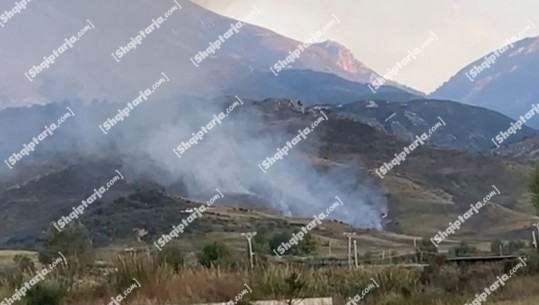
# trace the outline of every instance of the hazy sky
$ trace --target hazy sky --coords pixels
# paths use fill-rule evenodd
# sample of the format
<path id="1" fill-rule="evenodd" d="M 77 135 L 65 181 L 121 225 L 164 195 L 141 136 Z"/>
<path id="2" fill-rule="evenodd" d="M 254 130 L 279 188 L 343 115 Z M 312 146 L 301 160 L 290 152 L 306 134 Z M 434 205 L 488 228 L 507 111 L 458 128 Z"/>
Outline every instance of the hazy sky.
<path id="1" fill-rule="evenodd" d="M 297 40 L 306 40 L 312 32 L 316 32 L 329 22 L 334 14 L 342 21 L 327 33 L 327 38 L 341 43 L 349 48 L 359 60 L 382 75 L 398 61 L 407 55 L 409 50 L 413 49 L 428 39 L 432 30 L 440 40 L 432 43 L 412 62 L 401 69 L 395 80 L 425 92 L 430 92 L 439 86 L 466 65 L 501 46 L 511 37 L 516 36 L 533 22 L 536 28 L 527 31 L 523 37 L 539 36 L 539 0 L 520 0 L 516 1 L 500 0 L 447 0 L 443 1 L 421 0 L 360 0 L 290 0 L 286 1 L 268 0 L 193 0 L 193 1 L 221 14 L 239 19 L 248 15 L 253 9 L 253 4 L 262 11 L 251 22 Z"/>

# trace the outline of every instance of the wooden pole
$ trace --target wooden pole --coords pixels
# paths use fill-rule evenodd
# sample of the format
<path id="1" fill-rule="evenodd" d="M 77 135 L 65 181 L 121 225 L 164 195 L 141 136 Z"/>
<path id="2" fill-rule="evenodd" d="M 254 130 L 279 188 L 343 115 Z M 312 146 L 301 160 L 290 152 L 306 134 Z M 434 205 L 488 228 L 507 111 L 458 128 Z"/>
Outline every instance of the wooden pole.
<path id="1" fill-rule="evenodd" d="M 354 255 L 355 263 L 355 267 L 358 268 L 358 260 L 357 245 L 357 240 L 354 240 Z"/>

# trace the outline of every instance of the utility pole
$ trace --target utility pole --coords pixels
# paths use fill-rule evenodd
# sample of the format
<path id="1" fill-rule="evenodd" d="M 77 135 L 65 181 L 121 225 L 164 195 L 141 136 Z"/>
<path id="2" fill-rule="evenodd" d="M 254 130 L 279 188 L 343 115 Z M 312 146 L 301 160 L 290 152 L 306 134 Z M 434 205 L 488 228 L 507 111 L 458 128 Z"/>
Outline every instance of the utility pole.
<path id="1" fill-rule="evenodd" d="M 345 232 L 342 234 L 348 237 L 348 263 L 350 270 L 352 266 L 352 258 L 351 253 L 352 243 L 351 241 L 353 236 L 357 235 L 356 234 L 355 232 Z"/>
<path id="2" fill-rule="evenodd" d="M 357 270 L 358 266 L 358 261 L 357 244 L 357 240 L 354 240 L 354 255 L 355 267 Z"/>
<path id="3" fill-rule="evenodd" d="M 331 239 L 329 242 L 329 257 L 333 256 L 332 255 L 331 248 L 332 244 L 331 243 Z"/>
<path id="4" fill-rule="evenodd" d="M 254 266 L 254 260 L 253 262 L 254 255 L 252 249 L 252 244 L 251 239 L 258 233 L 255 231 L 253 232 L 241 233 L 241 235 L 247 238 L 248 244 L 248 250 L 249 254 L 250 264 L 251 270 Z"/>
<path id="5" fill-rule="evenodd" d="M 539 223 L 538 223 L 534 224 L 534 225 L 538 232 L 537 233 L 537 237 L 535 234 L 535 229 L 532 229 L 533 242 L 536 249 L 539 247 L 538 242 L 539 244 L 538 238 L 539 240 Z"/>
<path id="6" fill-rule="evenodd" d="M 413 240 L 414 254 L 415 258 L 415 262 L 418 263 L 419 260 L 417 256 L 417 246 L 416 239 L 414 236 Z"/>

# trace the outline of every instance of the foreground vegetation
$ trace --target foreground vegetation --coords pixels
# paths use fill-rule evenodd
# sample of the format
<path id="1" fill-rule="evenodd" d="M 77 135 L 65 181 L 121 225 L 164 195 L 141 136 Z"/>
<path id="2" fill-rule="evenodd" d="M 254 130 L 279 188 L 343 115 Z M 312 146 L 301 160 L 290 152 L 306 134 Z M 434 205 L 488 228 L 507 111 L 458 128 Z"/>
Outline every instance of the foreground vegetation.
<path id="1" fill-rule="evenodd" d="M 244 295 L 239 304 L 248 304 L 252 300 L 301 298 L 308 297 L 333 297 L 335 304 L 344 304 L 348 298 L 360 293 L 374 281 L 380 285 L 368 292 L 360 304 L 373 305 L 461 305 L 471 302 L 475 296 L 516 265 L 518 260 L 495 263 L 467 264 L 449 264 L 424 241 L 419 246 L 420 253 L 408 258 L 430 266 L 410 268 L 400 265 L 377 267 L 368 264 L 354 270 L 346 267 L 324 266 L 315 268 L 308 265 L 293 264 L 285 258 L 280 262 L 262 252 L 256 254 L 255 266 L 251 269 L 244 253 L 237 253 L 222 243 L 214 242 L 208 244 L 192 255 L 183 252 L 177 244 L 172 242 L 161 251 L 116 254 L 103 261 L 96 263 L 96 249 L 92 249 L 83 234 L 83 228 L 74 226 L 71 230 L 47 235 L 43 240 L 43 248 L 37 256 L 39 262 L 25 254 L 15 256 L 12 265 L 3 267 L 0 277 L 0 298 L 11 296 L 14 290 L 32 278 L 38 270 L 55 259 L 60 251 L 66 256 L 68 263 L 60 265 L 42 281 L 32 288 L 20 303 L 28 305 L 73 305 L 108 304 L 112 298 L 133 285 L 134 279 L 142 285 L 128 295 L 122 304 L 192 304 L 208 302 L 225 302 L 233 299 L 248 286 L 252 291 Z M 518 304 L 524 305 L 538 304 L 539 294 L 539 256 L 535 250 L 524 244 L 505 244 L 507 251 L 528 257 L 526 267 L 522 269 L 502 287 L 488 298 L 488 303 L 497 305 Z M 477 254 L 478 249 L 462 244 L 451 252 L 460 256 Z M 304 256 L 316 242 L 310 240 L 301 248 Z M 263 251 L 264 243 L 259 240 L 254 250 Z M 500 248 L 500 244 L 493 242 L 492 251 Z M 367 261 L 369 257 L 363 256 L 363 261 Z M 278 238 L 282 238 L 282 233 L 277 233 Z"/>
<path id="2" fill-rule="evenodd" d="M 411 270 L 399 267 L 376 270 L 370 270 L 339 268 L 327 268 L 315 269 L 306 267 L 276 266 L 257 267 L 251 271 L 234 268 L 179 267 L 164 263 L 155 257 L 136 256 L 119 258 L 113 264 L 117 271 L 107 275 L 97 274 L 89 270 L 72 270 L 75 266 L 62 269 L 37 286 L 25 299 L 26 304 L 52 305 L 57 304 L 73 304 L 78 305 L 107 304 L 111 297 L 123 291 L 133 283 L 133 276 L 140 282 L 142 287 L 133 293 L 125 303 L 132 304 L 192 304 L 206 302 L 224 302 L 232 299 L 244 289 L 244 284 L 248 284 L 253 291 L 242 299 L 247 305 L 250 300 L 299 298 L 304 297 L 333 297 L 335 304 L 344 304 L 346 299 L 360 293 L 371 283 L 372 277 L 381 286 L 372 290 L 360 303 L 381 305 L 400 304 L 429 305 L 433 304 L 460 305 L 471 302 L 476 294 L 496 281 L 496 277 L 507 271 L 514 264 L 485 264 L 470 266 L 442 265 L 422 270 L 416 269 Z M 512 301 L 523 301 L 517 304 L 538 304 L 531 301 L 539 297 L 538 265 L 536 260 L 534 264 L 529 265 L 489 298 L 489 303 Z M 9 294 L 6 288 L 1 296 L 5 297 Z"/>

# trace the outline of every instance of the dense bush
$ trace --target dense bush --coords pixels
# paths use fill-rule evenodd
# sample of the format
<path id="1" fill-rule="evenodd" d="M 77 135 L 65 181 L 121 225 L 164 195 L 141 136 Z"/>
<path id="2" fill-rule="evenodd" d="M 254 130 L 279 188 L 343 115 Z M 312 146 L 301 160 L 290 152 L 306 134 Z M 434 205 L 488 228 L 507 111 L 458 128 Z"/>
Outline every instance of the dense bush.
<path id="1" fill-rule="evenodd" d="M 162 250 L 157 252 L 156 257 L 158 264 L 163 265 L 167 265 L 171 267 L 176 271 L 184 264 L 184 260 L 181 248 L 176 242 L 172 241 L 167 244 Z"/>
<path id="2" fill-rule="evenodd" d="M 30 289 L 25 297 L 26 305 L 60 305 L 62 300 L 67 293 L 67 287 L 57 282 L 44 282 L 38 284 Z"/>
<path id="3" fill-rule="evenodd" d="M 229 248 L 223 243 L 219 242 L 214 242 L 204 246 L 198 256 L 199 263 L 203 266 L 207 267 L 220 266 L 226 265 L 231 263 L 231 252 Z"/>
<path id="4" fill-rule="evenodd" d="M 60 257 L 59 251 L 69 260 L 74 258 L 83 263 L 91 263 L 92 259 L 91 252 L 91 243 L 85 228 L 80 222 L 73 222 L 68 225 L 60 232 L 51 226 L 41 239 L 42 245 L 42 250 L 39 251 L 38 258 L 41 263 L 45 264 L 49 264 Z"/>

